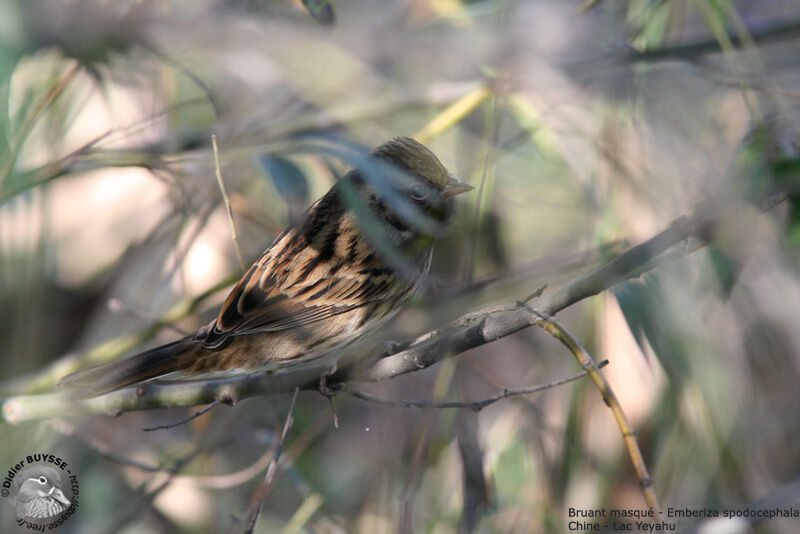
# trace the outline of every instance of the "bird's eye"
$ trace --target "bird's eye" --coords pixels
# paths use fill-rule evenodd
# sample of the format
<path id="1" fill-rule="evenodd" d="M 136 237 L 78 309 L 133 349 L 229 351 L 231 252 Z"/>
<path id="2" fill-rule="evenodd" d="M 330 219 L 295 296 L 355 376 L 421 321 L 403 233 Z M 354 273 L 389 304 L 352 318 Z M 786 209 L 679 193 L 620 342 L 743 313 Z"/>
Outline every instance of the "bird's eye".
<path id="1" fill-rule="evenodd" d="M 420 184 L 417 184 L 412 187 L 410 194 L 412 199 L 416 201 L 422 201 L 426 199 L 426 191 L 424 186 Z"/>
<path id="2" fill-rule="evenodd" d="M 44 476 L 40 476 L 38 479 L 38 482 L 41 484 L 46 484 L 47 482 L 46 478 Z"/>

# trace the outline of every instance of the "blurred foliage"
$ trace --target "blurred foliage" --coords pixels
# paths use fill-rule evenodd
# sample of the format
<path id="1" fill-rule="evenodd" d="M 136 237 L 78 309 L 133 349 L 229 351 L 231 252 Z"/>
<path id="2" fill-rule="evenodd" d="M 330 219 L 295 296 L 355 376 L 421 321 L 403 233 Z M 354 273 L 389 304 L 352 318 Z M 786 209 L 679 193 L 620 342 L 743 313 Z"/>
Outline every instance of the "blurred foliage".
<path id="1" fill-rule="evenodd" d="M 335 23 L 335 12 L 332 3 L 327 0 L 303 0 L 303 4 L 306 8 L 311 16 L 322 25 L 331 25 Z"/>
<path id="2" fill-rule="evenodd" d="M 457 174 L 477 187 L 460 202 L 453 227 L 437 246 L 429 287 L 381 335 L 380 340 L 405 341 L 488 304 L 512 302 L 546 284 L 548 292 L 609 260 L 627 244 L 645 241 L 680 216 L 723 200 L 729 207 L 713 230 L 649 272 L 560 314 L 596 358 L 612 361 L 604 370 L 636 427 L 662 506 L 739 508 L 769 502 L 797 503 L 800 429 L 797 412 L 800 347 L 800 157 L 798 153 L 800 11 L 794 1 L 673 0 L 519 1 L 174 1 L 148 2 L 0 0 L 0 350 L 5 391 L 49 389 L 69 365 L 114 358 L 193 330 L 211 318 L 239 270 L 214 173 L 211 134 L 219 139 L 221 167 L 246 259 L 252 260 L 367 149 L 395 135 L 417 135 Z M 333 400 L 341 428 L 334 429 L 328 401 L 312 393 L 300 394 L 280 476 L 266 500 L 258 532 L 395 532 L 404 524 L 413 532 L 563 532 L 572 508 L 645 508 L 620 436 L 592 384 L 580 381 L 541 394 L 495 403 L 468 420 L 450 411 L 413 410 L 367 404 L 343 394 Z M 80 476 L 82 504 L 63 532 L 206 532 L 232 529 L 261 480 L 288 407 L 288 400 L 259 398 L 217 408 L 199 420 L 167 431 L 144 433 L 141 428 L 180 420 L 186 409 L 26 424 L 3 429 L 0 470 L 33 451 L 52 451 L 70 459 Z M 394 399 L 483 398 L 505 388 L 539 383 L 575 372 L 573 360 L 542 332 L 524 331 L 431 368 L 363 388 Z M 115 461 L 97 450 L 177 472 L 176 478 L 152 495 L 166 478 Z M 796 532 L 798 521 L 775 520 L 747 525 L 737 532 Z M 12 531 L 12 508 L 1 505 L 0 529 Z M 468 483 L 483 472 L 485 485 Z"/>

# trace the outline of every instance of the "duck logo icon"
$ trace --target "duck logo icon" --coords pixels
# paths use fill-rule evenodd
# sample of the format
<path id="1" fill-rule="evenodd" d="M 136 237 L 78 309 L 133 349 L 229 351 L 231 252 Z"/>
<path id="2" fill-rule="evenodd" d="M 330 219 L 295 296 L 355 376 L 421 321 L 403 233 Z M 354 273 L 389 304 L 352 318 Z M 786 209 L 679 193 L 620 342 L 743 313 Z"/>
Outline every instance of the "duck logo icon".
<path id="1" fill-rule="evenodd" d="M 77 478 L 68 468 L 67 463 L 60 458 L 50 454 L 33 454 L 18 462 L 10 469 L 3 480 L 1 493 L 16 510 L 16 523 L 21 527 L 32 530 L 52 529 L 58 527 L 75 512 L 78 502 L 78 489 Z"/>

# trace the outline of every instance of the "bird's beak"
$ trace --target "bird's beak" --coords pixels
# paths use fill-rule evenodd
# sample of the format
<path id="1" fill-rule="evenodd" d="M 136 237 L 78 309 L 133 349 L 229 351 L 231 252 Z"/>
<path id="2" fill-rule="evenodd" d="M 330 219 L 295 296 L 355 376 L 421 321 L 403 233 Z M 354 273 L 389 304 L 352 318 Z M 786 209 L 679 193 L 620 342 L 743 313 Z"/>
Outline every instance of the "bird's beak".
<path id="1" fill-rule="evenodd" d="M 50 492 L 51 497 L 55 499 L 63 504 L 67 507 L 72 503 L 68 500 L 60 489 L 53 487 Z"/>
<path id="2" fill-rule="evenodd" d="M 441 195 L 446 199 L 453 197 L 459 194 L 473 190 L 475 188 L 464 182 L 459 180 L 452 175 L 448 175 L 449 180 L 441 192 Z"/>

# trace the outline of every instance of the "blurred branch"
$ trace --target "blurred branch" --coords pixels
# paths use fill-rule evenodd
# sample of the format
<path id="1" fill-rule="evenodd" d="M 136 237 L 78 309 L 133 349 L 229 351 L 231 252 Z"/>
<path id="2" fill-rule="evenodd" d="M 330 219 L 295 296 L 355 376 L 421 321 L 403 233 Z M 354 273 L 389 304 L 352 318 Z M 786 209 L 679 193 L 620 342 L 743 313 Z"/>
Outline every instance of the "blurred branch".
<path id="1" fill-rule="evenodd" d="M 306 497 L 300 506 L 286 523 L 282 530 L 282 534 L 289 534 L 305 532 L 304 526 L 322 505 L 324 501 L 323 497 L 318 493 L 312 493 Z"/>
<path id="2" fill-rule="evenodd" d="M 153 509 L 153 503 L 158 496 L 171 485 L 176 478 L 178 473 L 187 467 L 202 451 L 202 447 L 198 446 L 184 456 L 176 460 L 172 470 L 166 472 L 162 471 L 156 472 L 139 486 L 136 498 L 129 500 L 126 508 L 113 515 L 114 522 L 110 527 L 104 530 L 96 530 L 100 532 L 114 533 L 122 531 L 127 524 L 141 515 L 143 508 Z"/>
<path id="3" fill-rule="evenodd" d="M 490 487 L 484 468 L 486 461 L 484 450 L 480 447 L 478 418 L 476 414 L 472 412 L 460 411 L 456 419 L 456 439 L 461 460 L 463 503 L 461 518 L 459 524 L 459 532 L 466 533 L 475 532 L 480 519 L 489 508 L 492 501 Z"/>
<path id="4" fill-rule="evenodd" d="M 400 534 L 408 534 L 412 532 L 414 505 L 418 493 L 421 488 L 427 458 L 431 452 L 431 441 L 434 435 L 434 425 L 440 419 L 440 414 L 434 410 L 427 410 L 422 420 L 416 427 L 414 431 L 414 437 L 409 444 L 412 449 L 404 474 L 403 488 L 400 494 L 399 511 L 397 515 L 397 526 L 396 531 Z M 436 369 L 436 377 L 431 392 L 431 397 L 436 401 L 441 400 L 452 385 L 456 369 L 456 362 L 447 361 Z"/>
<path id="5" fill-rule="evenodd" d="M 678 218 L 665 230 L 649 240 L 632 248 L 601 268 L 570 283 L 555 292 L 536 298 L 529 303 L 519 302 L 488 308 L 462 316 L 444 328 L 431 331 L 408 343 L 400 345 L 400 350 L 388 356 L 370 356 L 358 364 L 347 365 L 328 378 L 328 382 L 374 381 L 387 379 L 429 367 L 446 358 L 512 334 L 533 325 L 530 309 L 543 316 L 552 315 L 586 298 L 597 294 L 623 281 L 640 275 L 658 265 L 654 260 L 677 244 L 692 236 L 706 241 L 713 235 L 712 229 L 724 210 L 724 205 L 704 205 L 692 216 Z M 150 382 L 91 399 L 71 402 L 64 393 L 14 396 L 3 400 L 0 420 L 15 424 L 25 421 L 60 416 L 96 413 L 119 414 L 127 411 L 208 404 L 218 399 L 228 397 L 236 401 L 249 396 L 287 394 L 298 388 L 317 391 L 319 387 L 319 369 L 301 369 L 274 374 L 260 373 L 225 378 L 169 383 Z M 683 254 L 670 255 L 671 260 L 691 251 L 685 247 Z"/>
<path id="6" fill-rule="evenodd" d="M 639 51 L 630 49 L 623 59 L 629 62 L 656 62 L 676 59 L 691 60 L 710 53 L 718 53 L 723 51 L 719 39 L 702 40 L 678 45 Z M 800 37 L 800 21 L 796 20 L 777 23 L 755 28 L 750 31 L 749 42 L 761 44 Z M 741 36 L 735 33 L 728 33 L 727 40 L 733 47 L 738 48 L 743 44 Z"/>
<path id="7" fill-rule="evenodd" d="M 249 534 L 253 532 L 258 522 L 263 506 L 264 501 L 275 479 L 281 455 L 284 449 L 289 430 L 292 428 L 294 420 L 293 411 L 299 391 L 300 390 L 296 388 L 277 444 L 266 472 L 264 480 L 254 493 L 251 500 L 248 512 L 248 518 L 247 525 L 242 531 Z"/>

